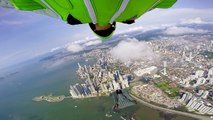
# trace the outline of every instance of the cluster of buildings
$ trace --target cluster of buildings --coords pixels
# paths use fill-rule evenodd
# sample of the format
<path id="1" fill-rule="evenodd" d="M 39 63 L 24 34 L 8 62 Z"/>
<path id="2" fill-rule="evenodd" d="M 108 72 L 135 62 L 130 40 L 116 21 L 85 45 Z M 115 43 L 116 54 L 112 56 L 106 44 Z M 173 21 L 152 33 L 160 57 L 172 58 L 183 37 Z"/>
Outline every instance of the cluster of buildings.
<path id="1" fill-rule="evenodd" d="M 150 45 L 152 46 L 153 50 L 161 56 L 160 58 L 160 62 L 156 65 L 161 71 L 162 69 L 161 74 L 166 76 L 171 81 L 179 86 L 185 91 L 191 92 L 197 99 L 201 99 L 205 101 L 207 101 L 213 104 L 212 100 L 213 82 L 213 59 L 209 58 L 208 56 L 204 54 L 206 50 L 207 51 L 211 53 L 213 53 L 213 44 L 212 37 L 207 35 L 196 36 L 194 35 L 182 35 L 184 36 L 168 37 L 162 37 L 158 40 L 152 41 Z M 194 89 L 196 89 L 200 92 L 197 93 L 193 92 Z M 186 94 L 182 96 L 184 100 L 184 97 L 188 94 Z M 190 101 L 188 101 L 184 103 L 188 103 Z"/>
<path id="2" fill-rule="evenodd" d="M 200 98 L 206 98 L 208 94 L 208 91 L 199 91 L 198 95 L 200 95 L 200 97 L 198 97 L 194 95 L 193 94 L 188 92 L 184 93 L 180 99 L 178 100 L 187 106 L 185 107 L 190 111 L 195 111 L 196 113 L 203 114 L 213 115 L 213 105 L 210 103 Z"/>
<path id="3" fill-rule="evenodd" d="M 140 77 L 146 74 L 151 74 L 152 75 L 156 74 L 158 70 L 156 66 L 150 66 L 152 67 L 145 68 L 143 69 L 139 68 L 133 72 L 136 76 Z"/>
<path id="4" fill-rule="evenodd" d="M 179 80 L 179 84 L 185 87 L 197 87 L 201 85 L 208 84 L 213 84 L 213 66 L 212 68 L 205 70 L 198 70 L 190 75 L 186 78 L 180 81 Z"/>
<path id="5" fill-rule="evenodd" d="M 141 97 L 147 101 L 150 101 L 158 104 L 163 105 L 169 108 L 176 108 L 182 105 L 181 104 L 181 103 L 175 99 L 172 99 L 170 98 L 158 88 L 153 85 L 145 84 L 137 84 L 139 85 L 135 85 L 132 89 L 132 92 L 136 95 Z"/>
<path id="6" fill-rule="evenodd" d="M 165 37 L 161 37 L 157 40 L 149 41 L 149 44 L 153 51 L 155 53 L 159 55 L 158 60 L 153 62 L 151 61 L 146 62 L 142 61 L 137 61 L 132 64 L 127 66 L 127 68 L 130 72 L 130 74 L 134 74 L 136 78 L 140 78 L 147 75 L 155 80 L 168 80 L 172 83 L 179 87 L 185 92 L 180 99 L 176 99 L 180 96 L 176 96 L 174 99 L 170 98 L 158 88 L 152 84 L 139 84 L 133 85 L 132 89 L 133 93 L 140 96 L 145 99 L 159 104 L 164 105 L 170 108 L 176 108 L 182 105 L 186 106 L 189 111 L 194 111 L 200 114 L 207 114 L 212 115 L 213 102 L 209 100 L 210 97 L 212 101 L 213 99 L 213 78 L 213 60 L 202 54 L 204 51 L 208 51 L 213 52 L 213 42 L 208 39 L 213 39 L 208 36 L 189 36 L 185 35 L 183 36 Z M 105 56 L 101 55 L 98 59 L 97 63 L 92 66 L 88 65 L 81 66 L 83 65 L 78 64 L 78 68 L 77 73 L 80 78 L 86 81 L 82 84 L 76 84 L 70 87 L 70 93 L 73 98 L 77 98 L 94 97 L 100 95 L 107 95 L 117 90 L 122 89 L 129 87 L 129 83 L 132 79 L 131 75 L 124 73 L 121 69 L 117 68 L 115 69 L 111 69 L 116 61 L 108 55 L 106 53 Z M 96 56 L 100 54 L 104 51 L 97 51 L 97 50 L 87 55 Z M 121 67 L 125 66 L 125 62 L 124 64 L 116 64 Z M 198 92 L 193 92 L 194 89 L 198 89 Z M 161 79 L 154 79 L 159 78 Z"/>
<path id="7" fill-rule="evenodd" d="M 129 87 L 129 82 L 132 78 L 128 75 L 121 75 L 119 70 L 112 71 L 111 72 L 109 68 L 110 66 L 108 65 L 109 59 L 101 55 L 101 56 L 97 62 L 97 63 L 92 66 L 83 65 L 85 66 L 83 68 L 78 62 L 78 67 L 79 67 L 77 72 L 80 77 L 80 78 L 85 80 L 85 83 L 81 84 L 78 83 L 72 86 L 71 84 L 70 88 L 70 93 L 73 98 L 79 98 L 94 97 L 100 95 L 108 95 L 113 92 L 120 89 L 124 89 Z"/>

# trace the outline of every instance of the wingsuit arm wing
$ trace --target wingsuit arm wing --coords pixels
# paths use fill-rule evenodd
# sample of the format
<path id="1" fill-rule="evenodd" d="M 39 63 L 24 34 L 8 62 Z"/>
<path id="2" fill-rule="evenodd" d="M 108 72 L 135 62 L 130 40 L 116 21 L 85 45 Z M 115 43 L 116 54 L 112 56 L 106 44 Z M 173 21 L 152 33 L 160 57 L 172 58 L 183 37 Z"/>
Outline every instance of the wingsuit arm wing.
<path id="1" fill-rule="evenodd" d="M 161 2 L 156 6 L 154 7 L 157 8 L 169 8 L 173 6 L 176 2 L 178 0 L 164 0 Z"/>
<path id="2" fill-rule="evenodd" d="M 35 2 L 32 0 L 12 0 L 11 1 L 16 4 L 12 4 L 10 1 L 10 0 L 0 0 L 0 7 L 9 8 L 11 8 L 21 10 L 29 11 L 40 14 L 48 16 L 55 18 L 59 18 L 57 14 L 56 14 L 52 11 L 51 10 L 44 7 L 36 2 Z"/>

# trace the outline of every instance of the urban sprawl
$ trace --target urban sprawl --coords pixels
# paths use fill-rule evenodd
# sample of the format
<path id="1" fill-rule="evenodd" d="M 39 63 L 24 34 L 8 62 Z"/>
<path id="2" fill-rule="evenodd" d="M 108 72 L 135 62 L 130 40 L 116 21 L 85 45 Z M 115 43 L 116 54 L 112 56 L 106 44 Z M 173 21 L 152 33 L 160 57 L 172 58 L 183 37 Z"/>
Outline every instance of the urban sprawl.
<path id="1" fill-rule="evenodd" d="M 109 52 L 111 48 L 110 46 L 103 46 L 96 49 L 83 55 L 86 60 L 96 56 L 97 62 L 93 65 L 84 65 L 78 64 L 77 75 L 85 82 L 82 84 L 78 83 L 70 86 L 70 94 L 74 99 L 109 95 L 113 92 L 120 89 L 126 89 L 133 95 L 145 101 L 168 108 L 181 110 L 187 112 L 193 112 L 198 114 L 213 115 L 213 41 L 208 35 L 200 36 L 201 37 L 190 35 L 184 36 L 172 37 L 161 37 L 157 40 L 151 40 L 144 43 L 151 48 L 153 53 L 157 55 L 155 60 L 146 60 L 142 59 L 133 61 L 123 62 L 111 56 Z"/>

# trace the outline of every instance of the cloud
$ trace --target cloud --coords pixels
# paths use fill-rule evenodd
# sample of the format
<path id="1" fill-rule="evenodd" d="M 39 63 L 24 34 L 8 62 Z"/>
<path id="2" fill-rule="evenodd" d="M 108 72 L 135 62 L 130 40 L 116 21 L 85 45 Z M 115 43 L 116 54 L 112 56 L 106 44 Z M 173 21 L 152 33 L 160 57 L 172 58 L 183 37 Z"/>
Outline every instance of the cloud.
<path id="1" fill-rule="evenodd" d="M 102 41 L 101 40 L 96 38 L 97 37 L 90 38 L 88 37 L 82 40 L 78 40 L 74 41 L 73 42 L 68 44 L 67 46 L 67 50 L 71 52 L 77 52 L 81 51 L 87 47 L 90 46 L 94 45 L 98 45 L 102 43 Z"/>
<path id="2" fill-rule="evenodd" d="M 168 21 L 173 20 L 177 21 L 175 20 L 186 19 L 191 19 L 198 18 L 197 21 L 199 18 L 203 18 L 208 20 L 212 20 L 212 17 L 211 17 L 213 14 L 212 9 L 213 11 L 212 7 L 211 9 L 203 9 L 187 8 L 178 8 L 174 9 L 157 9 L 150 12 L 145 15 L 148 17 L 153 18 L 155 17 L 156 22 L 157 20 L 161 20 Z M 146 19 L 145 17 L 144 19 Z"/>
<path id="3" fill-rule="evenodd" d="M 62 49 L 60 48 L 62 47 L 56 47 L 54 48 L 53 48 L 49 51 L 52 52 Z"/>
<path id="4" fill-rule="evenodd" d="M 180 23 L 185 24 L 202 24 L 206 22 L 204 21 L 199 17 L 197 17 L 197 18 L 185 20 L 181 20 L 183 21 Z"/>
<path id="5" fill-rule="evenodd" d="M 213 24 L 213 22 L 210 22 L 206 21 L 203 19 L 199 17 L 195 17 L 197 18 L 189 19 L 183 19 L 181 22 L 181 24 Z"/>
<path id="6" fill-rule="evenodd" d="M 135 20 L 137 21 L 133 24 L 129 25 L 122 24 L 118 24 L 116 32 L 117 33 L 121 32 L 129 28 L 133 29 L 131 30 L 138 29 L 142 29 L 142 30 L 147 28 L 147 26 L 153 25 L 153 26 L 165 24 L 174 24 L 178 23 L 184 19 L 185 20 L 197 18 L 201 18 L 207 20 L 207 21 L 211 21 L 212 20 L 213 12 L 213 8 L 209 9 L 203 9 L 185 8 L 172 8 L 170 9 L 155 9 L 151 11 L 146 13 L 143 15 L 138 19 Z M 140 27 L 141 26 L 143 27 Z"/>
<path id="7" fill-rule="evenodd" d="M 93 40 L 91 41 L 85 42 L 84 46 L 89 46 L 101 44 L 103 42 L 100 40 Z"/>
<path id="8" fill-rule="evenodd" d="M 200 34 L 210 32 L 207 30 L 199 29 L 195 29 L 186 27 L 182 27 L 173 26 L 169 27 L 163 32 L 166 34 L 171 35 L 175 35 L 190 34 Z"/>
<path id="9" fill-rule="evenodd" d="M 129 39 L 125 41 L 122 41 L 116 46 L 110 50 L 110 55 L 111 53 L 112 57 L 126 63 L 127 62 L 133 62 L 139 60 L 149 60 L 149 61 L 154 59 L 155 57 L 155 55 L 152 50 L 148 45 L 147 43 L 139 41 L 136 39 Z"/>
<path id="10" fill-rule="evenodd" d="M 73 52 L 74 53 L 79 52 L 85 49 L 84 48 L 82 45 L 73 43 L 67 46 L 67 51 Z"/>

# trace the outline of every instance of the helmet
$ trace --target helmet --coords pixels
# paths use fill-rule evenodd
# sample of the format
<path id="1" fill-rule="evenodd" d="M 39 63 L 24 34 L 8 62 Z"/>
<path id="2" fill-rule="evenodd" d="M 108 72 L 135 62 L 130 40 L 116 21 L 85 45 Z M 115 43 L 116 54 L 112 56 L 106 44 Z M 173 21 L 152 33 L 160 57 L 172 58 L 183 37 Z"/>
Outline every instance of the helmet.
<path id="1" fill-rule="evenodd" d="M 107 39 L 111 37 L 116 27 L 116 23 L 114 21 L 112 25 L 111 23 L 111 27 L 105 30 L 96 30 L 96 28 L 94 24 L 93 23 L 89 23 L 89 25 L 93 32 L 99 37 L 103 39 Z"/>

